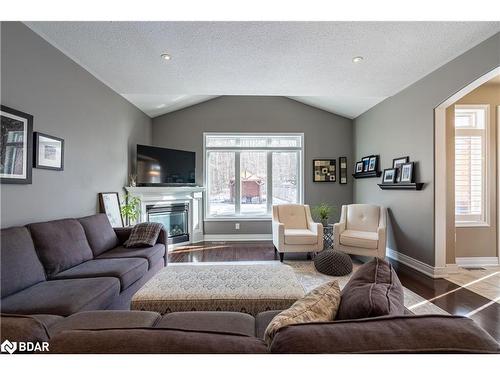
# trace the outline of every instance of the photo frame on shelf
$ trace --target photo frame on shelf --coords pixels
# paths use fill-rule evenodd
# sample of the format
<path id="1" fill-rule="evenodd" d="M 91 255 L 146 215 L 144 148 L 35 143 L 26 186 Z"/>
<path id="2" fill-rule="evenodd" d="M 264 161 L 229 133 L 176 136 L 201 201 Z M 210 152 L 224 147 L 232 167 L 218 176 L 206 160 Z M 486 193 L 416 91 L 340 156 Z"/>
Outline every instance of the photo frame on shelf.
<path id="1" fill-rule="evenodd" d="M 0 147 L 0 182 L 3 184 L 32 184 L 32 156 L 33 148 L 32 144 L 33 140 L 33 116 L 29 114 L 1 105 L 0 108 L 0 124 L 1 128 Z"/>
<path id="2" fill-rule="evenodd" d="M 124 225 L 123 219 L 121 213 L 121 208 L 120 203 L 119 196 L 118 192 L 104 192 L 104 193 L 98 193 L 99 199 L 100 212 L 106 214 L 109 220 L 112 227 L 123 227 Z"/>
<path id="3" fill-rule="evenodd" d="M 339 157 L 339 183 L 342 184 L 347 184 L 347 157 Z"/>
<path id="4" fill-rule="evenodd" d="M 385 184 L 393 184 L 395 181 L 396 173 L 396 169 L 394 168 L 388 168 L 390 169 L 385 169 L 383 173 L 382 183 Z"/>
<path id="5" fill-rule="evenodd" d="M 64 140 L 60 138 L 49 135 L 39 132 L 34 132 L 34 167 L 36 168 L 60 171 L 64 171 Z"/>
<path id="6" fill-rule="evenodd" d="M 401 157 L 393 159 L 393 163 L 392 167 L 396 169 L 396 177 L 395 181 L 397 182 L 401 182 L 401 166 L 409 162 L 409 156 L 404 156 L 406 157 Z"/>
<path id="7" fill-rule="evenodd" d="M 363 162 L 361 161 L 357 162 L 356 162 L 355 166 L 355 170 L 354 172 L 355 174 L 360 173 L 364 172 L 363 171 Z"/>
<path id="8" fill-rule="evenodd" d="M 378 168 L 378 156 L 374 155 L 373 155 L 369 157 L 369 160 L 368 171 L 376 171 Z"/>
<path id="9" fill-rule="evenodd" d="M 409 162 L 401 165 L 401 177 L 400 182 L 403 183 L 413 183 L 414 181 L 414 164 L 413 162 Z"/>
<path id="10" fill-rule="evenodd" d="M 336 159 L 313 159 L 313 182 L 336 182 Z"/>
<path id="11" fill-rule="evenodd" d="M 370 160 L 370 156 L 366 156 L 368 157 L 364 157 L 362 158 L 363 168 L 363 172 L 368 172 L 369 164 Z"/>

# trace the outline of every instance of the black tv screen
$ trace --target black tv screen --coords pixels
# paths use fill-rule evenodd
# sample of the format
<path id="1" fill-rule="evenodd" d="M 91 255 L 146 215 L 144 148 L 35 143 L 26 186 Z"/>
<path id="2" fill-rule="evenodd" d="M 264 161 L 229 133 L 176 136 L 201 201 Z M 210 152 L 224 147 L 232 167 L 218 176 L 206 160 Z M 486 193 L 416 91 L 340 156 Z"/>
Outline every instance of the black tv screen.
<path id="1" fill-rule="evenodd" d="M 166 185 L 195 185 L 195 152 L 184 151 L 143 145 L 137 145 L 137 186 L 143 186 Z"/>

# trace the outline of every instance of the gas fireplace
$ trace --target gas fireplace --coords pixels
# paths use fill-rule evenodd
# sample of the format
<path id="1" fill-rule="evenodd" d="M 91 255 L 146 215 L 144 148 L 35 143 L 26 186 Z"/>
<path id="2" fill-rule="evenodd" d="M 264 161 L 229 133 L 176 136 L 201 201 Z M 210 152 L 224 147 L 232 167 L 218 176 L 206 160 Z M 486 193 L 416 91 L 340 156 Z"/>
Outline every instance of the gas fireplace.
<path id="1" fill-rule="evenodd" d="M 172 204 L 160 205 L 150 205 L 146 206 L 147 212 L 147 220 L 151 222 L 157 222 L 163 224 L 168 234 L 168 243 L 173 244 L 187 242 L 189 241 L 189 205 L 186 203 L 170 203 Z"/>

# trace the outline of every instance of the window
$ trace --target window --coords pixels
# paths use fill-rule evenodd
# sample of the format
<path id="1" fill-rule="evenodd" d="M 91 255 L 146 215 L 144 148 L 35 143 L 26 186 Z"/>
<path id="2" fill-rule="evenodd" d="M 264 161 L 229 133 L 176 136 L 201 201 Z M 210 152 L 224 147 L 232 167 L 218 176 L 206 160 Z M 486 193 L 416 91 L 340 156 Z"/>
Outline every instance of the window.
<path id="1" fill-rule="evenodd" d="M 270 134 L 242 133 L 231 134 L 205 133 L 204 138 L 205 160 L 205 185 L 207 189 L 207 194 L 205 215 L 207 219 L 260 219 L 270 217 L 272 205 L 282 203 L 302 203 L 303 190 L 302 165 L 303 141 L 303 134 Z"/>
<path id="2" fill-rule="evenodd" d="M 488 131 L 489 109 L 487 105 L 456 105 L 455 110 L 455 216 L 456 224 L 461 226 L 487 224 L 487 169 Z"/>

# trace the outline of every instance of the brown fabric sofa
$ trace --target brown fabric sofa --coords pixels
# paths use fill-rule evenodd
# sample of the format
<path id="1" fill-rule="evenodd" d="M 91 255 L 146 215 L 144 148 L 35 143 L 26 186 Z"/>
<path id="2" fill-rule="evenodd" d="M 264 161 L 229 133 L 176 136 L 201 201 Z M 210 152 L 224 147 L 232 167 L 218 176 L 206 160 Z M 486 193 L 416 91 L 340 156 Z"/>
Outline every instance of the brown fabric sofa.
<path id="1" fill-rule="evenodd" d="M 81 311 L 107 309 L 128 309 L 132 295 L 159 270 L 167 264 L 167 235 L 163 229 L 154 247 L 127 249 L 122 246 L 130 233 L 130 228 L 113 229 L 104 213 L 77 219 L 65 219 L 31 224 L 24 227 L 14 227 L 1 230 L 0 260 L 1 264 L 1 295 L 0 308 L 3 313 L 26 314 L 46 314 L 62 316 L 68 316 Z"/>
<path id="2" fill-rule="evenodd" d="M 171 354 L 194 353 L 212 354 L 219 353 L 276 354 L 287 353 L 321 353 L 325 354 L 350 353 L 500 353 L 499 344 L 470 319 L 465 317 L 432 315 L 422 316 L 389 316 L 334 322 L 298 324 L 280 329 L 269 347 L 263 341 L 265 327 L 279 311 L 268 311 L 253 317 L 247 314 L 235 312 L 178 312 L 162 316 L 155 312 L 133 311 L 94 311 L 78 313 L 65 318 L 44 315 L 26 316 L 1 315 L 1 340 L 22 341 L 48 341 L 50 353 L 156 353 Z"/>

